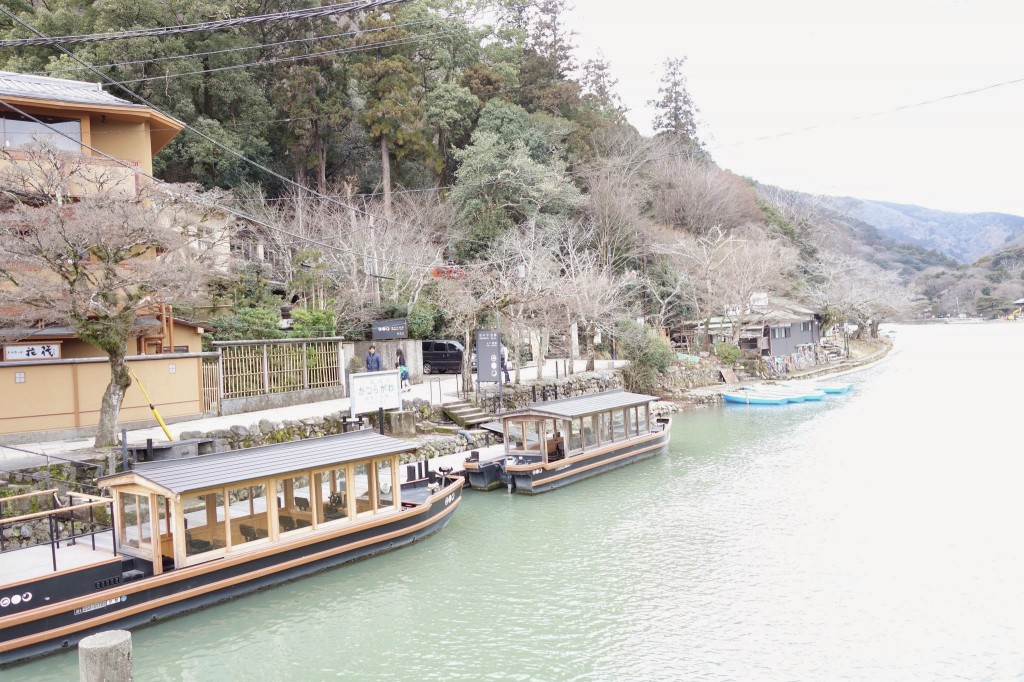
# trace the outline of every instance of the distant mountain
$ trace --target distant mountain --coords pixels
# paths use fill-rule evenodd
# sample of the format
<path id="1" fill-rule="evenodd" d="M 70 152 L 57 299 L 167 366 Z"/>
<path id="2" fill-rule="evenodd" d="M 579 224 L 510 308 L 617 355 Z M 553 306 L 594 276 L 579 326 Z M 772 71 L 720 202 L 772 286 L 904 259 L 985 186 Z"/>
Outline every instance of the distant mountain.
<path id="1" fill-rule="evenodd" d="M 895 241 L 937 251 L 965 264 L 973 263 L 979 258 L 996 252 L 1010 244 L 1024 239 L 1024 217 L 998 213 L 955 213 L 902 204 L 845 197 L 822 197 L 826 206 L 848 219 L 875 227 L 883 234 Z"/>

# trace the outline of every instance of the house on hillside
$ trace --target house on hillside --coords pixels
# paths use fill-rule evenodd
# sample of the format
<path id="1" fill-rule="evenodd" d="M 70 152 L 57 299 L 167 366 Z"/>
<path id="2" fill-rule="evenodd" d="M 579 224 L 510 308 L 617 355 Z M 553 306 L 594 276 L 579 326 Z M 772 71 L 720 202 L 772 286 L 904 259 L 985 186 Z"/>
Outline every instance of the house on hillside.
<path id="1" fill-rule="evenodd" d="M 796 302 L 779 297 L 772 297 L 762 294 L 751 297 L 751 301 L 741 310 L 731 310 L 729 315 L 713 316 L 706 320 L 693 320 L 685 322 L 672 332 L 672 337 L 677 344 L 693 350 L 693 340 L 699 336 L 707 336 L 712 343 L 733 341 L 736 324 L 740 325 L 739 336 L 739 345 L 742 350 L 763 356 L 782 357 L 797 353 L 820 342 L 821 336 L 821 316 L 815 311 Z"/>
<path id="2" fill-rule="evenodd" d="M 16 163 L 24 156 L 20 151 L 42 144 L 80 157 L 84 163 L 105 174 L 116 176 L 118 191 L 137 192 L 146 181 L 145 175 L 153 175 L 153 157 L 184 128 L 182 123 L 148 107 L 138 105 L 105 92 L 99 84 L 0 71 L 0 136 L 6 156 L 0 164 Z M 97 190 L 85 184 L 72 190 L 73 195 Z M 107 154 L 117 162 L 102 156 Z"/>
<path id="3" fill-rule="evenodd" d="M 0 189 L 9 200 L 20 199 L 30 203 L 52 192 L 76 201 L 101 192 L 114 197 L 139 197 L 150 184 L 154 158 L 185 126 L 167 115 L 106 93 L 98 84 L 0 71 Z M 33 438 L 37 432 L 84 435 L 97 423 L 102 394 L 111 377 L 106 353 L 77 336 L 67 321 L 43 325 L 24 324 L 32 319 L 23 306 L 0 310 L 0 439 L 11 442 Z M 131 369 L 143 383 L 166 419 L 194 417 L 212 409 L 204 401 L 204 370 L 201 352 L 201 326 L 175 318 L 171 307 L 155 290 L 136 310 L 135 324 L 127 345 Z M 189 204 L 172 219 L 189 229 L 190 247 L 200 251 L 215 248 L 211 233 L 224 228 L 224 217 Z M 145 397 L 134 384 L 128 391 L 120 415 L 125 425 L 149 423 L 152 418 Z M 0 217 L 19 229 L 32 230 L 31 223 L 22 226 L 15 210 Z M 71 257 L 88 262 L 93 256 L 79 246 Z M 146 259 L 154 255 L 153 249 L 144 247 L 137 258 Z M 34 277 L 53 277 L 43 270 Z"/>

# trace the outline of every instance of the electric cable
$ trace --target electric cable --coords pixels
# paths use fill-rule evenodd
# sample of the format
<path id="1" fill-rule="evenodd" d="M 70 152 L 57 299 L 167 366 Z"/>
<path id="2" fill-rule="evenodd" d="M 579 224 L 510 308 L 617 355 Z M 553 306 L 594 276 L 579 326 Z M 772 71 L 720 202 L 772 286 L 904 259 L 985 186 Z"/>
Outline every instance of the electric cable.
<path id="1" fill-rule="evenodd" d="M 407 1 L 405 0 L 367 0 L 363 2 L 354 2 L 250 16 L 192 24 L 146 29 L 54 37 L 46 36 L 32 29 L 39 37 L 29 38 L 0 40 L 0 47 L 17 47 L 74 44 L 120 40 L 148 37 L 159 37 L 198 32 L 206 32 L 239 26 L 281 20 L 314 18 L 358 11 L 371 11 L 390 5 Z"/>

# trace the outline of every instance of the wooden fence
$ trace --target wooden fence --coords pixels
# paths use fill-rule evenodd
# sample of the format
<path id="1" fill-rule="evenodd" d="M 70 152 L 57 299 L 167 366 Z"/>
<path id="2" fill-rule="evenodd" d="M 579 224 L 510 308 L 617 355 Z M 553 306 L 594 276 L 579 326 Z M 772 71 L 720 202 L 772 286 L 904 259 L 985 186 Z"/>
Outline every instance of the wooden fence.
<path id="1" fill-rule="evenodd" d="M 258 341 L 215 342 L 214 346 L 219 354 L 219 393 L 222 400 L 337 386 L 343 383 L 343 353 L 340 338 L 324 339 L 293 339 Z"/>

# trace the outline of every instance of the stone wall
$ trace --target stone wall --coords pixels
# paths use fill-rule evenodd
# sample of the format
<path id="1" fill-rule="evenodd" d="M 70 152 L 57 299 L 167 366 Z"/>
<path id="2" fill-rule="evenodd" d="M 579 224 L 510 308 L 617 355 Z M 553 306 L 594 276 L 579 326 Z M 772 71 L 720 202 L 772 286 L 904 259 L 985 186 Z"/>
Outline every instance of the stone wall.
<path id="1" fill-rule="evenodd" d="M 601 370 L 590 372 L 583 372 L 557 378 L 549 378 L 534 380 L 517 385 L 508 385 L 501 387 L 501 405 L 505 410 L 522 408 L 535 401 L 550 400 L 596 393 L 622 387 L 621 377 L 617 372 L 609 370 Z M 499 395 L 498 385 L 487 384 L 477 395 L 477 401 L 484 409 L 493 412 Z"/>

